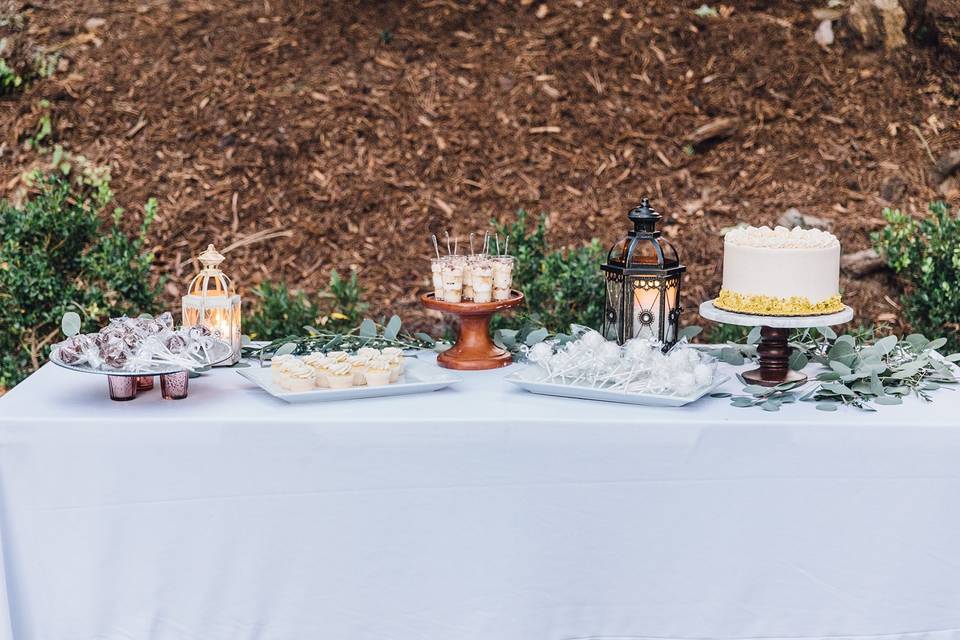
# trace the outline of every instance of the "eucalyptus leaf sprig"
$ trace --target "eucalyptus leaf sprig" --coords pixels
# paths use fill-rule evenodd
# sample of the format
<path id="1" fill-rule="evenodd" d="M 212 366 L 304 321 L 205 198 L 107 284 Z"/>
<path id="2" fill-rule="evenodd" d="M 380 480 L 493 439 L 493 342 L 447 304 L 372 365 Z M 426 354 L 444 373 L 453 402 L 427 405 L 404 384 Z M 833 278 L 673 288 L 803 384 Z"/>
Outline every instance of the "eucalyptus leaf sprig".
<path id="1" fill-rule="evenodd" d="M 817 374 L 809 390 L 797 398 L 803 384 L 787 383 L 770 388 L 748 384 L 741 377 L 746 395 L 717 394 L 718 397 L 731 397 L 731 405 L 739 407 L 759 406 L 769 411 L 779 410 L 780 405 L 798 400 L 816 402 L 817 409 L 831 412 L 844 405 L 875 412 L 875 405 L 901 405 L 905 396 L 912 394 L 927 402 L 932 400 L 931 391 L 960 382 L 952 363 L 960 362 L 960 353 L 944 356 L 936 352 L 948 342 L 943 338 L 930 340 L 920 334 L 912 334 L 902 339 L 893 334 L 877 339 L 870 329 L 839 336 L 827 326 L 794 332 L 789 342 L 791 347 L 790 368 L 798 370 L 812 363 L 822 366 L 824 370 Z M 731 344 L 721 348 L 718 357 L 724 362 L 740 365 L 749 357 L 751 339 L 756 340 L 752 331 L 746 345 Z"/>
<path id="2" fill-rule="evenodd" d="M 303 326 L 306 335 L 281 338 L 260 347 L 254 347 L 246 344 L 244 348 L 245 355 L 258 358 L 261 363 L 275 356 L 287 354 L 301 355 L 318 352 L 343 351 L 353 353 L 363 347 L 382 349 L 388 347 L 395 347 L 407 350 L 433 350 L 441 352 L 449 348 L 449 343 L 421 332 L 412 334 L 401 332 L 402 322 L 398 315 L 393 315 L 386 324 L 380 324 L 367 317 L 357 328 L 347 332 L 323 330 L 310 326 Z"/>

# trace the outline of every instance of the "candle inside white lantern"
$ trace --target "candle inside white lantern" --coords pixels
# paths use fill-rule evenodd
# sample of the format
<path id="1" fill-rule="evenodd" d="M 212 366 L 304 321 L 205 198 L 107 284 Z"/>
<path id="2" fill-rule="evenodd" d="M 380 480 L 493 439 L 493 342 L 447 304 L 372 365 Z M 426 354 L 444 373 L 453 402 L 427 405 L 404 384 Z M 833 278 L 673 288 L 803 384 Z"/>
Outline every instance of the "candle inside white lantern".
<path id="1" fill-rule="evenodd" d="M 189 294 L 182 297 L 182 318 L 184 327 L 202 325 L 219 335 L 221 339 L 231 344 L 233 353 L 231 359 L 221 364 L 232 364 L 239 361 L 242 346 L 241 329 L 241 297 L 234 293 L 231 282 L 218 267 L 225 258 L 216 251 L 212 244 L 198 258 L 204 267 L 191 283 Z"/>

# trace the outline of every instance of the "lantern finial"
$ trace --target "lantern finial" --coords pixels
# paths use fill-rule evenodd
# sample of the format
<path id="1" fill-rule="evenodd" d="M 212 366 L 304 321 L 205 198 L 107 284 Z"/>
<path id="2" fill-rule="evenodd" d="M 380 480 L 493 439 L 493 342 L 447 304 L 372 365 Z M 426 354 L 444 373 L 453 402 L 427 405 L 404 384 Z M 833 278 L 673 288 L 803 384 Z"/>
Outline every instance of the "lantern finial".
<path id="1" fill-rule="evenodd" d="M 225 257 L 216 250 L 214 244 L 209 244 L 206 250 L 199 254 L 198 259 L 205 268 L 214 268 L 224 261 Z"/>
<path id="2" fill-rule="evenodd" d="M 640 206 L 633 208 L 628 214 L 628 218 L 634 223 L 636 232 L 654 233 L 656 224 L 661 218 L 661 214 L 652 208 L 647 197 L 643 197 Z"/>

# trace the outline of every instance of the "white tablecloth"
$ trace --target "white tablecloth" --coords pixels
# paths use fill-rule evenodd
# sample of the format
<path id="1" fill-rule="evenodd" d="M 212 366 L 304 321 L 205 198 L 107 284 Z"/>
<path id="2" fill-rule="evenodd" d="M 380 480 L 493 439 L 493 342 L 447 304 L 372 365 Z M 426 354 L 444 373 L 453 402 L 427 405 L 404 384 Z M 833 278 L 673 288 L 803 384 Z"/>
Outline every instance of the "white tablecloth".
<path id="1" fill-rule="evenodd" d="M 932 405 L 914 401 L 869 415 L 851 409 L 825 414 L 804 403 L 776 414 L 730 407 L 727 400 L 707 399 L 682 409 L 659 409 L 533 396 L 502 381 L 509 370 L 465 374 L 460 387 L 425 395 L 326 404 L 288 405 L 273 399 L 229 369 L 193 381 L 188 401 L 163 402 L 158 389 L 129 403 L 109 402 L 103 379 L 46 366 L 0 400 L 0 534 L 2 541 L 0 636 L 26 640 L 585 640 L 745 638 L 960 638 L 960 394 L 941 390 Z"/>

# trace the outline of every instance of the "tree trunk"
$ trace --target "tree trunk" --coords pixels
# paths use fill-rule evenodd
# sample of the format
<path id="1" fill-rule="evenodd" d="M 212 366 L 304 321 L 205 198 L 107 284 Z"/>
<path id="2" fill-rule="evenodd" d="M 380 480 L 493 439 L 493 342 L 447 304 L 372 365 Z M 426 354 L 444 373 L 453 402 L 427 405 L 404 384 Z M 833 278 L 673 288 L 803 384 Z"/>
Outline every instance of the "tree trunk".
<path id="1" fill-rule="evenodd" d="M 946 55 L 948 65 L 955 68 L 960 65 L 960 0 L 852 0 L 847 11 L 846 24 L 858 34 L 865 45 L 871 47 L 883 45 L 886 49 L 895 49 L 905 45 L 908 38 L 920 44 L 936 46 Z"/>
<path id="2" fill-rule="evenodd" d="M 920 26 L 929 30 L 928 38 L 937 45 L 946 56 L 952 59 L 954 68 L 960 65 L 960 3 L 956 0 L 926 0 L 924 4 L 927 21 Z"/>

